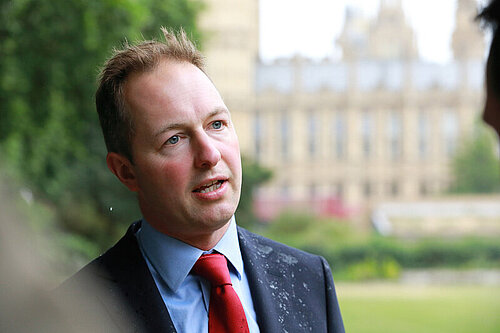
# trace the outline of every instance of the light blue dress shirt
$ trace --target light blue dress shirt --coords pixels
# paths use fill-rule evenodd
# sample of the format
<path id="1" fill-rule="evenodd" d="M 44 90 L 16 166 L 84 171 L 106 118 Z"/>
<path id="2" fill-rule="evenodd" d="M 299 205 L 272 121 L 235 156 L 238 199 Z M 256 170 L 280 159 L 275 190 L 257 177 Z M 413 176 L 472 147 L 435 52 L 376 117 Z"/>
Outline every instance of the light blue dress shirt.
<path id="1" fill-rule="evenodd" d="M 212 251 L 203 251 L 159 232 L 143 219 L 141 228 L 136 234 L 139 246 L 178 333 L 208 333 L 208 314 L 210 294 L 210 284 L 205 280 L 189 272 L 202 254 L 216 251 L 224 255 L 229 263 L 229 270 L 232 284 L 242 303 L 251 333 L 259 332 L 255 312 L 248 282 L 245 272 L 238 239 L 235 220 L 233 215 L 227 231 Z"/>

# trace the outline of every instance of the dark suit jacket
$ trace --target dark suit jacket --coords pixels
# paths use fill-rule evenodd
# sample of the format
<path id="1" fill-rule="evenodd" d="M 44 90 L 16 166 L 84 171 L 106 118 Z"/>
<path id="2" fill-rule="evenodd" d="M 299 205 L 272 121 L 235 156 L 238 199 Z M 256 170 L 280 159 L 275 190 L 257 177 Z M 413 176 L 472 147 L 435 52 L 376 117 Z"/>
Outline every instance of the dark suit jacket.
<path id="1" fill-rule="evenodd" d="M 336 295 L 331 272 L 325 259 L 281 244 L 252 233 L 242 228 L 238 228 L 238 235 L 244 264 L 260 329 L 262 333 L 295 332 L 311 332 L 315 333 L 328 332 L 345 332 Z M 57 289 L 56 293 L 77 301 L 85 310 L 102 322 L 102 332 L 118 331 L 123 332 L 175 332 L 170 316 L 140 251 L 134 233 L 140 226 L 140 222 L 135 222 L 129 229 L 126 234 L 117 244 L 66 281 Z M 80 326 L 85 327 L 86 323 L 82 316 Z"/>

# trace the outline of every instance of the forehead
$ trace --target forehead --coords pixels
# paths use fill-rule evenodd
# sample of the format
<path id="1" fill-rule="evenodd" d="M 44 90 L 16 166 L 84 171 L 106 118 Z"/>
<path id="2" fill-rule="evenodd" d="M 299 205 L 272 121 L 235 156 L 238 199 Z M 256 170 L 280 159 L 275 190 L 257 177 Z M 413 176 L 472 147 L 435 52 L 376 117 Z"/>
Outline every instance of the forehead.
<path id="1" fill-rule="evenodd" d="M 162 126 L 167 122 L 183 122 L 189 119 L 198 119 L 217 110 L 226 109 L 221 97 L 210 79 L 197 67 L 191 63 L 168 60 L 162 60 L 153 70 L 141 73 L 133 73 L 126 82 L 124 88 L 125 102 L 135 125 L 139 125 L 143 122 L 147 122 L 151 126 L 155 125 Z"/>
<path id="2" fill-rule="evenodd" d="M 158 98 L 171 96 L 179 90 L 189 85 L 189 81 L 195 82 L 199 84 L 200 82 L 209 81 L 205 74 L 195 66 L 190 63 L 182 61 L 166 60 L 161 60 L 158 64 L 149 70 L 140 72 L 134 72 L 130 74 L 124 84 L 124 96 L 127 103 L 132 103 L 137 102 L 139 98 L 145 98 L 140 102 L 158 102 Z"/>

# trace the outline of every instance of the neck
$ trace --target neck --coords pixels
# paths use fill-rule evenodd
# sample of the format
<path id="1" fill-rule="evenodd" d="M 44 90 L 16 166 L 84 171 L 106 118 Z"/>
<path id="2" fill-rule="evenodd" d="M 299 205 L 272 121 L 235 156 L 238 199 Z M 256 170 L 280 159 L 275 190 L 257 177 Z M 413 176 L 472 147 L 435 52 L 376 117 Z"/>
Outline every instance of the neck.
<path id="1" fill-rule="evenodd" d="M 220 240 L 223 237 L 230 225 L 232 218 L 228 220 L 225 224 L 218 228 L 214 230 L 204 230 L 196 232 L 175 232 L 175 230 L 169 230 L 165 228 L 160 224 L 155 223 L 151 220 L 145 217 L 149 224 L 155 229 L 159 232 L 176 239 L 191 246 L 195 247 L 204 251 L 211 250 Z"/>
<path id="2" fill-rule="evenodd" d="M 172 237 L 176 238 L 181 241 L 192 246 L 204 251 L 208 251 L 214 248 L 224 235 L 229 227 L 231 219 L 223 227 L 211 232 L 206 233 L 191 237 L 181 237 L 183 238 L 172 236 Z"/>

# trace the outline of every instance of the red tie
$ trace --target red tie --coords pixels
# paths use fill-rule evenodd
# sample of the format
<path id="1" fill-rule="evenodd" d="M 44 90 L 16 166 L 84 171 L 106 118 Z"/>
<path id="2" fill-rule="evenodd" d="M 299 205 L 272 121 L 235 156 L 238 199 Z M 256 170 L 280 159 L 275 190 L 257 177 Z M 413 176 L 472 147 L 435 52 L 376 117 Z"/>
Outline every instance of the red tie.
<path id="1" fill-rule="evenodd" d="M 220 254 L 207 254 L 200 257 L 193 267 L 192 272 L 208 280 L 211 284 L 211 291 L 209 309 L 209 333 L 250 333 L 242 305 L 232 286 L 227 265 L 226 258 Z"/>

